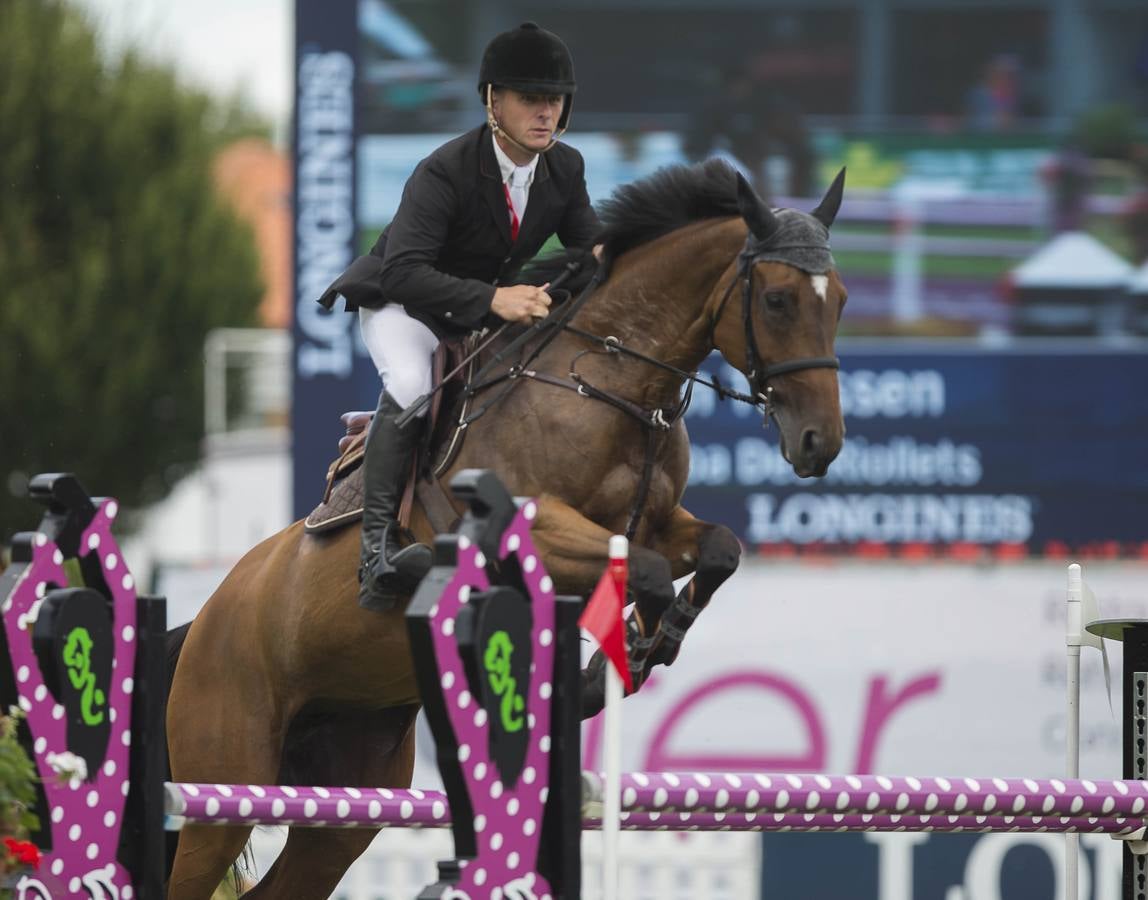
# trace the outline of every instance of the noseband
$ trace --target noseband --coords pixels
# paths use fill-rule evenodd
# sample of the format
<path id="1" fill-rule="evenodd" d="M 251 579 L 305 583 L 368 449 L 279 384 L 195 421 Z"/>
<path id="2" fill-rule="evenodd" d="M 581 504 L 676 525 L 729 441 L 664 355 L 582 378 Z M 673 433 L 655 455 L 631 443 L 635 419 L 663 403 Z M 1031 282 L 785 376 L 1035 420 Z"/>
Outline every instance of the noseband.
<path id="1" fill-rule="evenodd" d="M 804 245 L 768 245 L 764 242 L 755 242 L 751 233 L 743 250 L 739 255 L 737 272 L 725 292 L 712 320 L 710 334 L 711 342 L 727 302 L 738 282 L 744 279 L 742 310 L 747 358 L 746 371 L 751 393 L 764 407 L 767 415 L 772 417 L 774 412 L 772 401 L 773 387 L 767 382 L 774 377 L 808 369 L 823 368 L 840 369 L 840 362 L 837 357 L 831 356 L 798 358 L 764 366 L 757 344 L 753 326 L 752 311 L 754 268 L 767 252 L 772 255 L 778 250 L 797 249 L 825 249 Z"/>

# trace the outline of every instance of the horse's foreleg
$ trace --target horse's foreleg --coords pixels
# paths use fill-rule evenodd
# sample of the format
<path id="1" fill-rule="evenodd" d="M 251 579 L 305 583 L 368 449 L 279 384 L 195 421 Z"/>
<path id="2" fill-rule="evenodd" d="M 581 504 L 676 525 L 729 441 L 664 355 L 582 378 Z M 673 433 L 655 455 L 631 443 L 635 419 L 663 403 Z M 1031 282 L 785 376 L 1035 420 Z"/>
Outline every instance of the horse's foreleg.
<path id="1" fill-rule="evenodd" d="M 251 712 L 233 685 L 228 685 L 229 667 L 216 661 L 219 678 L 193 684 L 191 676 L 177 681 L 169 707 L 168 730 L 172 777 L 173 781 L 211 783 L 274 784 L 281 736 L 270 722 Z M 251 825 L 188 825 L 180 831 L 167 894 L 168 900 L 209 900 L 248 841 Z M 179 666 L 190 665 L 192 655 L 185 650 Z"/>
<path id="2" fill-rule="evenodd" d="M 539 501 L 539 510 L 532 529 L 532 535 L 560 592 L 588 595 L 597 582 L 607 563 L 610 532 L 587 519 L 568 505 L 552 497 L 543 496 Z M 650 654 L 654 647 L 660 620 L 674 598 L 671 565 L 662 554 L 643 547 L 631 547 L 629 564 L 629 589 L 634 601 L 634 608 L 625 626 L 628 662 L 635 692 L 642 683 Z M 599 650 L 583 674 L 582 712 L 584 719 L 595 715 L 604 703 L 604 660 Z"/>
<path id="3" fill-rule="evenodd" d="M 363 787 L 409 788 L 414 767 L 416 706 L 408 706 L 372 711 L 359 711 L 330 720 L 296 748 L 289 741 L 285 761 L 291 765 L 292 776 L 306 784 Z M 245 900 L 319 900 L 332 896 L 347 870 L 370 845 L 378 829 L 346 828 L 315 828 L 291 826 L 284 849 L 258 885 L 243 896 Z"/>
<path id="4" fill-rule="evenodd" d="M 168 702 L 166 732 L 172 781 L 221 784 L 274 784 L 285 731 L 276 681 L 260 671 L 259 656 L 252 648 L 251 637 L 255 632 L 250 620 L 226 613 L 230 605 L 239 603 L 241 581 L 225 583 L 194 621 L 180 654 Z M 187 825 L 181 830 L 168 888 L 167 900 L 209 900 L 248 841 L 251 825 Z"/>
<path id="5" fill-rule="evenodd" d="M 655 647 L 648 660 L 648 668 L 658 664 L 671 665 L 677 656 L 686 633 L 717 590 L 735 571 L 740 561 L 740 544 L 730 528 L 699 520 L 679 505 L 675 510 L 667 527 L 655 537 L 652 547 L 673 562 L 676 576 L 684 575 L 691 567 L 695 572 L 694 577 L 683 588 L 661 618 Z"/>

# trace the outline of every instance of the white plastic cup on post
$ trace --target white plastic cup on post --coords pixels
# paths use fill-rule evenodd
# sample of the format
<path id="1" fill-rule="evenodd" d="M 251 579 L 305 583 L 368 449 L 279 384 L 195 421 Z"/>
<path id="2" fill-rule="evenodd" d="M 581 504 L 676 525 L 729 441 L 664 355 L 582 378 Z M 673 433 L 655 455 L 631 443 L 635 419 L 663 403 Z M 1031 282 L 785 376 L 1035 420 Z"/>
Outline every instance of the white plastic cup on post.
<path id="1" fill-rule="evenodd" d="M 1066 691 L 1066 778 L 1073 779 L 1079 778 L 1079 744 L 1080 654 L 1084 636 L 1082 575 L 1080 565 L 1073 563 L 1068 568 L 1066 626 L 1067 677 Z M 1079 900 L 1079 836 L 1075 834 L 1065 834 L 1065 900 Z"/>
<path id="2" fill-rule="evenodd" d="M 1083 584 L 1081 566 L 1074 563 L 1068 566 L 1066 632 L 1066 644 L 1068 675 L 1066 687 L 1067 717 L 1066 740 L 1066 776 L 1074 779 L 1079 776 L 1079 698 L 1080 650 L 1084 641 Z"/>

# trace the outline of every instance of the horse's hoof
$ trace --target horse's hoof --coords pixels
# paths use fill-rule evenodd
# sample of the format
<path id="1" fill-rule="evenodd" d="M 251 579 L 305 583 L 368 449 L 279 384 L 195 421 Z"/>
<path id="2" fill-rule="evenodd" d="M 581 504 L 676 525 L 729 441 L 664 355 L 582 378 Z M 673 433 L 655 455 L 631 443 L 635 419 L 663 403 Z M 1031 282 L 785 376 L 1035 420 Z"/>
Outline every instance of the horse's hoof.
<path id="1" fill-rule="evenodd" d="M 675 662 L 681 647 L 681 643 L 662 641 L 656 645 L 647 662 L 644 669 L 644 677 L 648 677 L 652 668 L 658 665 L 669 667 Z"/>
<path id="2" fill-rule="evenodd" d="M 580 696 L 581 705 L 580 709 L 581 720 L 587 720 L 593 718 L 604 708 L 605 700 L 604 694 L 605 688 L 605 657 L 599 650 L 593 656 L 585 669 L 581 671 L 582 681 Z"/>
<path id="3" fill-rule="evenodd" d="M 594 653 L 585 670 L 581 670 L 582 682 L 580 696 L 580 707 L 582 721 L 595 717 L 605 706 L 605 677 L 607 661 L 603 651 L 599 650 Z M 639 677 L 630 672 L 635 681 L 633 690 L 626 692 L 624 696 L 630 696 L 637 692 L 646 679 L 648 673 L 644 672 Z"/>

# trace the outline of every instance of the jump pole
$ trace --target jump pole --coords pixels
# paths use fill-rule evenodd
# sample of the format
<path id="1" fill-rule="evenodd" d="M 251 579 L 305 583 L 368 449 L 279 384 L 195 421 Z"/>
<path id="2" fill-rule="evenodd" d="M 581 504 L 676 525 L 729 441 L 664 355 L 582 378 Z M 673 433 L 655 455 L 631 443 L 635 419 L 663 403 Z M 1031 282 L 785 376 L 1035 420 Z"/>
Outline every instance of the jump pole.
<path id="1" fill-rule="evenodd" d="M 256 797 L 249 792 L 252 786 L 170 783 L 164 786 L 169 829 L 188 824 L 232 824 L 239 821 L 252 824 L 293 824 L 317 827 L 376 827 L 445 828 L 452 824 L 448 795 L 434 791 L 320 787 L 256 786 Z M 912 813 L 810 812 L 759 806 L 751 812 L 732 804 L 726 808 L 670 809 L 627 809 L 619 812 L 620 830 L 725 831 L 928 831 L 977 832 L 1000 831 L 1065 833 L 1100 832 L 1131 834 L 1144 825 L 1143 816 L 1073 816 L 999 813 L 992 816 L 967 810 L 962 813 Z M 593 786 L 583 790 L 581 827 L 586 830 L 602 830 L 601 804 Z M 631 773 L 629 778 L 644 775 L 664 778 L 673 773 Z M 693 780 L 703 776 L 697 773 L 678 777 Z"/>

